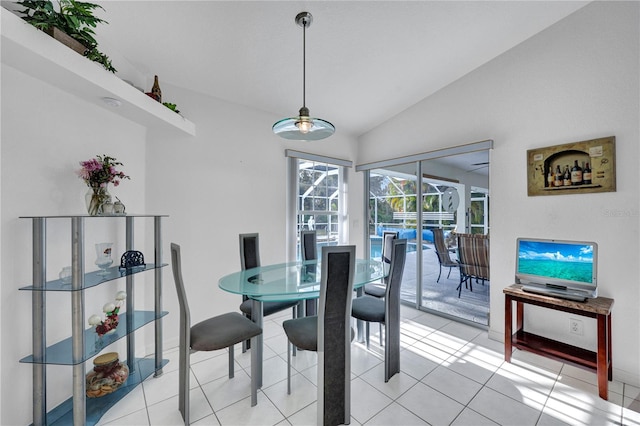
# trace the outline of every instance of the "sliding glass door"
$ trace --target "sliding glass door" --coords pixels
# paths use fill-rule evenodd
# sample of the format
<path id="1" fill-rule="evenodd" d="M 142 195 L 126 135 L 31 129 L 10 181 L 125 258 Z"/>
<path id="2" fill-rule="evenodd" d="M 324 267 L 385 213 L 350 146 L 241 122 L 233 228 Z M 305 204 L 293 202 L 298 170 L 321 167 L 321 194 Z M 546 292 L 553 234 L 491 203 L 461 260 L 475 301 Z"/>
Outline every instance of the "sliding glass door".
<path id="1" fill-rule="evenodd" d="M 457 233 L 489 233 L 489 206 L 488 151 L 490 144 L 482 149 L 471 149 L 467 152 L 456 152 L 455 147 L 450 155 L 439 153 L 427 153 L 416 161 L 391 160 L 374 166 L 355 168 L 366 173 L 365 184 L 368 193 L 367 204 L 368 227 L 367 240 L 371 258 L 380 258 L 382 233 L 389 230 L 398 232 L 399 237 L 408 239 L 408 249 L 401 291 L 402 301 L 418 308 L 483 326 L 488 326 L 489 316 L 489 282 L 473 283 L 473 292 L 468 282 L 461 284 L 460 270 L 457 260 Z M 438 255 L 433 235 L 436 229 L 441 229 L 446 253 Z"/>

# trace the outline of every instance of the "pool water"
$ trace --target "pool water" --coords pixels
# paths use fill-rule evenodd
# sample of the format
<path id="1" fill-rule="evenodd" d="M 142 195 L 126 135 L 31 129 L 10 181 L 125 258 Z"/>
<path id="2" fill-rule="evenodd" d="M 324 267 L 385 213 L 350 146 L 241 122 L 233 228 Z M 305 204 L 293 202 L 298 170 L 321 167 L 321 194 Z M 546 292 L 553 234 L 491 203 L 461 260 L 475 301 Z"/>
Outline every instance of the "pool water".
<path id="1" fill-rule="evenodd" d="M 374 259 L 378 259 L 381 257 L 382 245 L 382 238 L 377 236 L 371 236 L 371 251 L 370 256 Z M 414 252 L 417 250 L 416 243 L 409 242 L 407 245 L 407 252 Z M 423 250 L 431 249 L 427 245 L 423 244 Z"/>

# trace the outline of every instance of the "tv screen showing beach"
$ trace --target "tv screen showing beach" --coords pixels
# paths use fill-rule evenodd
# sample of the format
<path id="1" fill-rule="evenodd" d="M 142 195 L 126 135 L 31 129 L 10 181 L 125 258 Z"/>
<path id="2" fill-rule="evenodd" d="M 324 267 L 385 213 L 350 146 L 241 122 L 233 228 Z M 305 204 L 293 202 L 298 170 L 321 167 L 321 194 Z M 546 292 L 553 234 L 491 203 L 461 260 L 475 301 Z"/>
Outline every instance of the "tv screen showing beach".
<path id="1" fill-rule="evenodd" d="M 520 240 L 518 250 L 518 273 L 522 274 L 552 278 L 590 284 L 594 283 L 593 278 L 593 253 L 594 249 L 591 244 L 580 244 L 539 241 Z"/>

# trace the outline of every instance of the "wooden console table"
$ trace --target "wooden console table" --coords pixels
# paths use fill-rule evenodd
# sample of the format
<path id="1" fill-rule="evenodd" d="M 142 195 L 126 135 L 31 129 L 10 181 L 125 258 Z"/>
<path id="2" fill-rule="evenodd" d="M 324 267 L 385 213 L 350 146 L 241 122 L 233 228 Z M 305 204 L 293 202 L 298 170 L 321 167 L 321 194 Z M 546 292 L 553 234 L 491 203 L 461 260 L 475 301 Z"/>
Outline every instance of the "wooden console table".
<path id="1" fill-rule="evenodd" d="M 539 355 L 570 363 L 580 367 L 596 371 L 599 395 L 602 399 L 608 400 L 608 381 L 612 380 L 611 310 L 614 303 L 613 299 L 601 297 L 588 299 L 584 302 L 577 302 L 526 292 L 521 289 L 522 285 L 514 284 L 503 289 L 505 296 L 505 361 L 510 362 L 513 348 L 529 351 Z M 595 352 L 560 342 L 524 331 L 523 327 L 524 319 L 524 304 L 529 304 L 597 319 L 597 351 Z M 512 302 L 516 302 L 516 328 L 513 332 L 512 307 Z"/>

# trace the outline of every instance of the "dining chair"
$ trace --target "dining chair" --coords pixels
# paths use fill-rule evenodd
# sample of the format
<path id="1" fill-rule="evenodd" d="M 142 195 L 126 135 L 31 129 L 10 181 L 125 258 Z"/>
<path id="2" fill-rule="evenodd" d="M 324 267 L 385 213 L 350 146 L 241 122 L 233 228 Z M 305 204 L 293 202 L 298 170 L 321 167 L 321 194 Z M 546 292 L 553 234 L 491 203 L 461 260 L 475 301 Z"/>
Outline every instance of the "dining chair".
<path id="1" fill-rule="evenodd" d="M 288 338 L 287 359 L 287 393 L 291 394 L 291 359 L 292 347 L 318 352 L 317 410 L 318 414 L 317 424 L 329 425 L 350 424 L 351 371 L 351 357 L 350 344 L 355 335 L 350 323 L 351 306 L 355 268 L 355 246 L 324 246 L 321 251 L 321 280 L 318 315 L 283 321 L 283 327 Z"/>
<path id="2" fill-rule="evenodd" d="M 449 267 L 449 271 L 447 276 L 447 280 L 450 276 L 451 270 L 455 267 L 459 267 L 458 262 L 451 259 L 449 250 L 445 242 L 444 232 L 442 228 L 434 228 L 432 230 L 434 237 L 434 245 L 436 253 L 439 263 L 439 274 L 436 282 L 439 282 L 440 276 L 441 278 L 442 267 Z"/>
<path id="3" fill-rule="evenodd" d="M 490 281 L 489 248 L 489 239 L 488 235 L 476 234 L 458 234 L 458 251 L 460 274 L 460 282 L 457 288 L 458 292 L 458 297 L 460 298 L 463 284 L 473 292 L 472 283 L 474 278 L 476 282 L 481 281 L 484 286 L 485 281 Z"/>
<path id="4" fill-rule="evenodd" d="M 313 260 L 317 259 L 317 230 L 302 230 L 300 233 L 300 238 L 301 260 L 304 261 Z M 317 299 L 307 299 L 304 303 L 306 316 L 312 316 L 317 314 Z M 303 269 L 308 273 L 315 273 L 314 269 L 317 265 L 308 265 Z"/>
<path id="5" fill-rule="evenodd" d="M 376 283 L 366 284 L 364 287 L 364 294 L 380 298 L 385 297 L 388 273 L 390 268 L 390 254 L 393 241 L 398 238 L 398 232 L 394 231 L 384 231 L 382 236 L 381 259 L 384 271 L 384 277 L 381 283 Z"/>
<path id="6" fill-rule="evenodd" d="M 234 345 L 262 334 L 262 328 L 257 325 L 237 312 L 230 312 L 209 318 L 192 326 L 190 317 L 190 313 L 181 268 L 181 247 L 177 244 L 171 242 L 171 259 L 174 279 L 180 308 L 179 353 L 179 395 L 178 403 L 185 425 L 190 425 L 190 356 L 192 352 L 203 351 L 213 351 L 228 348 L 229 358 L 229 378 L 234 378 Z M 251 351 L 251 406 L 255 406 L 257 402 L 257 371 L 260 360 L 258 360 L 258 351 Z"/>
<path id="7" fill-rule="evenodd" d="M 395 374 L 400 371 L 400 290 L 406 255 L 407 239 L 395 239 L 390 252 L 391 263 L 388 282 L 384 299 L 364 295 L 353 300 L 352 307 L 352 317 L 366 321 L 366 344 L 369 348 L 369 322 L 377 322 L 385 325 L 385 383 Z"/>
<path id="8" fill-rule="evenodd" d="M 383 265 L 384 275 L 380 283 L 372 283 L 364 285 L 364 294 L 367 295 L 379 298 L 384 298 L 386 293 L 388 279 L 388 275 L 390 268 L 391 256 L 390 254 L 393 241 L 398 238 L 399 233 L 395 231 L 383 231 L 382 245 L 381 250 L 381 260 Z M 379 325 L 379 333 L 380 345 L 383 346 L 382 328 L 382 324 Z"/>
<path id="9" fill-rule="evenodd" d="M 260 267 L 259 237 L 258 233 L 239 234 L 239 246 L 240 252 L 241 270 L 245 270 L 253 268 Z M 263 302 L 263 316 L 267 316 L 284 310 L 289 308 L 293 308 L 293 317 L 296 318 L 298 300 L 292 301 L 273 301 Z M 243 300 L 239 308 L 242 313 L 248 318 L 252 319 L 252 300 L 245 295 L 241 296 Z M 250 342 L 246 340 L 243 344 L 242 352 L 246 352 L 250 347 Z"/>

